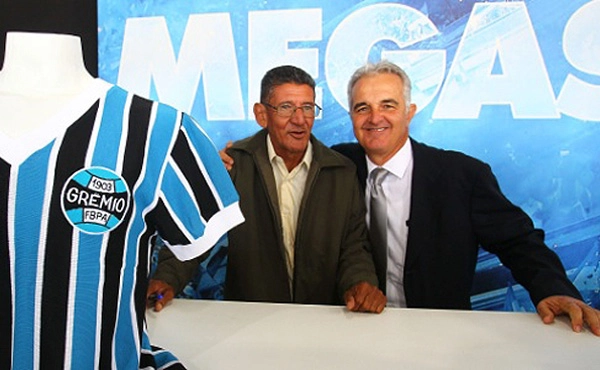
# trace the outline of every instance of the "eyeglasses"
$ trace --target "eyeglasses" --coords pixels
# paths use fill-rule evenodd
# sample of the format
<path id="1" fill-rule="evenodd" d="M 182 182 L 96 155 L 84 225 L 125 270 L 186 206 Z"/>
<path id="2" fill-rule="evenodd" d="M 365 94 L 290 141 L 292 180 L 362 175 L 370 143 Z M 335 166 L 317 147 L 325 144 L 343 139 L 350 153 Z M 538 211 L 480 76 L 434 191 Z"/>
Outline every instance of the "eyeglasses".
<path id="1" fill-rule="evenodd" d="M 275 110 L 278 115 L 286 118 L 290 117 L 295 113 L 297 109 L 300 109 L 303 114 L 305 118 L 313 118 L 319 115 L 322 109 L 316 104 L 305 104 L 298 107 L 289 103 L 283 103 L 277 106 L 272 105 L 267 103 L 261 103 L 264 105 Z"/>

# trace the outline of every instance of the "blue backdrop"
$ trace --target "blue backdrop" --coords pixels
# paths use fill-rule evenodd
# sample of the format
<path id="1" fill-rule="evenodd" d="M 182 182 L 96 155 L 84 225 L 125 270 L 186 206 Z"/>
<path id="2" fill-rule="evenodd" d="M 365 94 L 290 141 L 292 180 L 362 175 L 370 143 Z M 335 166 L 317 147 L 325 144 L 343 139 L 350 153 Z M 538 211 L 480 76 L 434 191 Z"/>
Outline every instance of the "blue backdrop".
<path id="1" fill-rule="evenodd" d="M 220 149 L 226 142 L 248 136 L 259 129 L 252 116 L 251 107 L 258 98 L 260 79 L 266 70 L 281 64 L 294 64 L 310 72 L 318 83 L 318 101 L 324 109 L 312 132 L 327 145 L 354 139 L 346 108 L 346 84 L 352 71 L 367 60 L 390 59 L 406 69 L 414 82 L 414 101 L 420 110 L 411 124 L 411 137 L 438 147 L 459 150 L 491 164 L 505 194 L 531 216 L 537 226 L 547 231 L 547 244 L 559 254 L 570 276 L 590 304 L 600 308 L 600 68 L 600 1 L 575 0 L 481 1 L 412 0 L 402 1 L 304 1 L 296 0 L 226 1 L 142 0 L 138 1 L 98 0 L 99 73 L 102 78 L 147 97 L 163 101 L 191 114 L 197 119 Z M 527 295 L 495 257 L 481 252 L 473 294 L 473 306 L 479 309 L 534 310 Z M 220 298 L 225 262 L 223 248 L 214 248 L 213 257 L 203 264 L 198 280 L 185 291 L 187 295 Z"/>

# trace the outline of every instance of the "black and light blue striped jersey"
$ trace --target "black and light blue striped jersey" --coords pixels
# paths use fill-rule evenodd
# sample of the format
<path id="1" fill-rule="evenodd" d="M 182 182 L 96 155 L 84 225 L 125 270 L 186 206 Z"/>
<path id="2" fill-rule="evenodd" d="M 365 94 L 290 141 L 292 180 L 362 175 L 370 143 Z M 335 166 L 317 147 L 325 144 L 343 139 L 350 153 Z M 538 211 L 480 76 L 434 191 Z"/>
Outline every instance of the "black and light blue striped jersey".
<path id="1" fill-rule="evenodd" d="M 243 221 L 236 192 L 212 142 L 191 117 L 169 106 L 142 98 L 100 80 L 95 80 L 94 84 L 38 130 L 25 138 L 11 139 L 0 134 L 0 288 L 5 298 L 0 301 L 0 369 L 99 369 L 178 368 L 177 362 L 167 352 L 151 347 L 144 328 L 145 298 L 152 241 L 158 234 L 179 258 L 189 259 L 204 253 L 227 231 Z"/>

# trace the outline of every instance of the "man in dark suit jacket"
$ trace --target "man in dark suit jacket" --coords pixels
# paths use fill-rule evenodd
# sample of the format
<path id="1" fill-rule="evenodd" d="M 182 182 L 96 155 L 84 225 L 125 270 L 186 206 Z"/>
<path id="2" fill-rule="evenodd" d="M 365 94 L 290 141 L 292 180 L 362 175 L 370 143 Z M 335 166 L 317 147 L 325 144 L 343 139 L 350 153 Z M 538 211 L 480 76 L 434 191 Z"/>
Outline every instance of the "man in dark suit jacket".
<path id="1" fill-rule="evenodd" d="M 582 302 L 580 294 L 567 277 L 559 258 L 544 244 L 544 232 L 535 228 L 530 218 L 503 195 L 489 165 L 461 153 L 433 148 L 410 139 L 408 127 L 417 107 L 410 103 L 410 80 L 404 71 L 392 63 L 383 61 L 376 64 L 368 64 L 355 72 L 348 86 L 349 107 L 355 135 L 360 144 L 341 144 L 333 147 L 353 160 L 357 166 L 358 176 L 367 196 L 372 193 L 371 174 L 374 168 L 382 167 L 389 171 L 383 182 L 384 193 L 396 201 L 395 205 L 388 202 L 387 241 L 383 254 L 374 256 L 380 282 L 386 282 L 388 304 L 411 307 L 470 309 L 470 294 L 479 246 L 497 255 L 505 266 L 509 268 L 517 281 L 527 289 L 543 321 L 550 324 L 556 315 L 569 314 L 574 331 L 580 331 L 585 321 L 596 335 L 600 335 L 600 312 Z"/>

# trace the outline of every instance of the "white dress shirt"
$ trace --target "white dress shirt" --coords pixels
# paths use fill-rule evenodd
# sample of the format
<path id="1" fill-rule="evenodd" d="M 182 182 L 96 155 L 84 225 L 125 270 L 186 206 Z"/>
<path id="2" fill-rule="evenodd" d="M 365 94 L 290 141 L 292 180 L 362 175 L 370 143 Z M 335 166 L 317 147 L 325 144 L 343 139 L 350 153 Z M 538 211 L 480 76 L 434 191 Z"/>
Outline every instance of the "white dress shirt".
<path id="1" fill-rule="evenodd" d="M 410 212 L 410 201 L 413 165 L 413 156 L 411 143 L 408 139 L 406 144 L 389 160 L 381 167 L 385 168 L 389 173 L 383 181 L 382 186 L 386 198 L 387 210 L 387 274 L 386 285 L 387 307 L 406 307 L 406 300 L 404 292 L 403 277 L 408 234 L 408 223 Z M 373 171 L 377 166 L 367 158 L 367 167 L 369 175 L 369 180 L 366 187 L 367 223 L 370 219 L 370 197 L 372 186 L 371 176 Z"/>
<path id="2" fill-rule="evenodd" d="M 313 154 L 311 142 L 309 140 L 307 149 L 302 160 L 292 171 L 288 171 L 283 159 L 276 154 L 269 135 L 267 135 L 267 148 L 268 154 L 273 171 L 277 189 L 280 213 L 282 224 L 283 239 L 286 255 L 286 265 L 288 273 L 288 279 L 290 287 L 290 291 L 293 296 L 294 256 L 294 247 L 298 216 L 301 202 L 304 192 Z"/>

